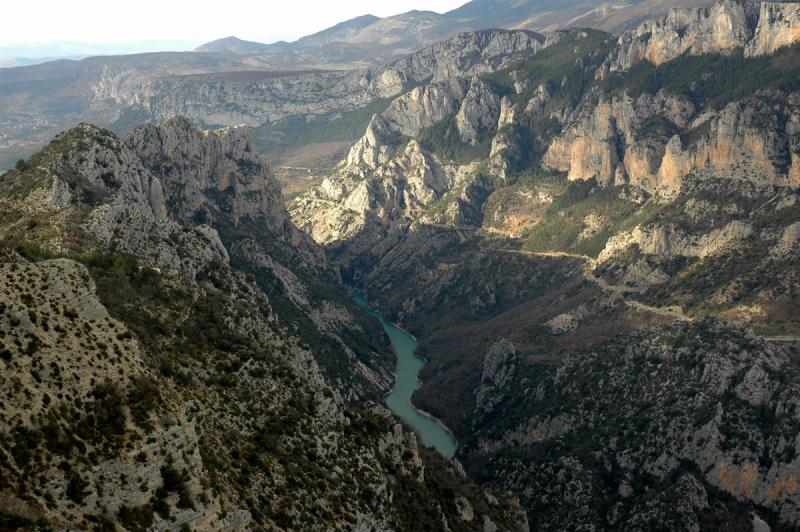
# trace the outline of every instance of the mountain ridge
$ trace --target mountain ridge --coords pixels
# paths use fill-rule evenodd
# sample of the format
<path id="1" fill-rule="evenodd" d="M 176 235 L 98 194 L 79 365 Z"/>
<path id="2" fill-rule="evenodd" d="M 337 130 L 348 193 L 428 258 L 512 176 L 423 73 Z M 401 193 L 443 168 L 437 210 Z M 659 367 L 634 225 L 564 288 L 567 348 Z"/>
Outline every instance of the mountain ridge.
<path id="1" fill-rule="evenodd" d="M 132 530 L 189 526 L 202 529 L 302 528 L 409 528 L 423 521 L 428 526 L 463 522 L 466 529 L 477 530 L 485 524 L 523 531 L 525 518 L 519 509 L 466 481 L 461 468 L 418 446 L 416 436 L 398 423 L 378 402 L 390 383 L 392 365 L 383 331 L 351 298 L 312 243 L 291 225 L 269 166 L 253 152 L 248 128 L 199 131 L 187 120 L 177 117 L 159 125 L 141 125 L 124 138 L 88 123 L 64 132 L 25 165 L 0 175 L 0 217 L 3 221 L 0 256 L 1 397 L 0 432 L 1 526 L 90 528 L 98 524 Z M 470 507 L 469 521 L 461 518 L 461 505 Z M 310 465 L 320 459 L 331 465 L 323 469 Z M 431 501 L 420 508 L 417 497 Z"/>
<path id="2" fill-rule="evenodd" d="M 405 92 L 374 117 L 344 160 L 315 187 L 288 202 L 293 221 L 327 249 L 349 280 L 419 340 L 419 353 L 428 359 L 414 403 L 445 421 L 459 439 L 467 470 L 490 485 L 518 493 L 533 527 L 544 529 L 612 528 L 635 529 L 663 525 L 709 531 L 725 527 L 787 529 L 797 526 L 798 491 L 785 483 L 797 474 L 798 414 L 784 406 L 795 395 L 795 364 L 800 327 L 797 263 L 800 252 L 800 183 L 797 178 L 800 79 L 795 69 L 800 22 L 797 3 L 751 4 L 722 1 L 710 7 L 677 9 L 618 36 L 591 30 L 563 30 L 494 70 L 469 75 L 447 74 Z M 571 513 L 553 511 L 553 501 L 570 501 Z M 620 69 L 609 68 L 619 58 L 631 58 Z"/>
<path id="3" fill-rule="evenodd" d="M 0 163 L 6 167 L 44 145 L 52 136 L 82 120 L 110 127 L 122 133 L 142 121 L 167 118 L 151 116 L 137 105 L 119 104 L 126 95 L 122 87 L 105 88 L 108 83 L 127 85 L 164 82 L 160 90 L 167 90 L 173 77 L 203 74 L 214 75 L 236 86 L 246 72 L 303 72 L 324 70 L 344 73 L 367 68 L 377 69 L 462 32 L 503 24 L 519 28 L 553 31 L 561 26 L 574 24 L 604 27 L 604 9 L 587 19 L 579 18 L 596 9 L 591 6 L 571 6 L 579 11 L 566 13 L 561 6 L 553 6 L 546 15 L 525 24 L 512 24 L 500 16 L 506 12 L 516 13 L 515 3 L 503 2 L 491 12 L 463 24 L 439 20 L 443 15 L 415 13 L 374 21 L 370 18 L 358 18 L 295 43 L 278 43 L 262 48 L 260 44 L 233 41 L 248 51 L 259 49 L 259 53 L 226 53 L 212 46 L 213 52 L 149 54 L 117 57 L 89 58 L 78 62 L 42 64 L 34 67 L 3 69 L 0 73 L 0 86 L 4 87 L 0 100 L 0 127 L 7 136 L 0 139 Z M 267 127 L 278 124 L 286 115 L 267 121 L 253 117 L 252 111 L 234 117 L 214 113 L 202 118 L 188 111 L 184 106 L 174 106 L 170 115 L 188 115 L 204 127 L 228 126 L 243 123 Z M 642 0 L 640 7 L 608 12 L 612 18 L 647 10 L 652 14 L 665 12 L 671 6 L 684 0 Z M 519 9 L 540 13 L 547 6 L 533 0 L 519 4 Z M 250 89 L 237 87 L 228 91 L 225 106 L 237 106 L 240 91 Z M 299 109 L 290 117 L 306 121 L 319 119 L 319 114 L 306 115 Z M 322 120 L 329 123 L 349 110 L 335 109 Z M 270 157 L 283 158 L 282 149 L 261 145 L 260 149 L 270 149 Z M 24 108 L 2 103 L 5 99 L 26 102 Z M 208 90 L 201 81 L 187 90 L 202 92 Z M 279 165 L 306 166 L 305 160 L 293 165 L 281 160 Z M 191 97 L 201 105 L 211 103 L 202 98 Z M 617 20 L 610 27 L 625 27 L 621 20 Z M 27 79 L 31 84 L 17 84 L 20 79 Z M 292 95 L 303 98 L 301 90 Z M 186 84 L 174 90 L 183 91 Z M 706 4 L 705 0 L 691 3 Z"/>
<path id="4" fill-rule="evenodd" d="M 584 28 L 553 31 L 485 30 L 458 34 L 384 66 L 354 71 L 256 72 L 244 69 L 251 55 L 193 54 L 197 71 L 178 71 L 154 80 L 123 61 L 87 61 L 102 77 L 91 89 L 92 111 L 130 123 L 124 136 L 84 122 L 0 176 L 0 471 L 0 526 L 147 529 L 440 530 L 791 530 L 800 526 L 800 165 L 800 9 L 796 3 L 752 4 L 723 0 L 709 7 L 683 6 L 616 34 Z M 396 369 L 383 328 L 351 297 L 353 288 L 416 339 L 424 363 L 413 405 L 443 421 L 460 443 L 452 462 L 419 446 L 417 436 L 381 405 Z M 268 138 L 304 143 L 333 138 L 350 148 L 319 183 L 285 203 L 275 174 L 256 146 L 260 131 L 235 123 L 284 121 Z M 421 12 L 384 35 L 395 44 L 430 33 L 431 14 Z M 494 0 L 474 5 L 537 8 L 545 5 Z M 233 124 L 200 130 L 192 120 Z"/>
<path id="5" fill-rule="evenodd" d="M 595 2 L 588 6 L 575 2 L 563 2 L 557 6 L 535 1 L 519 2 L 512 0 L 472 0 L 462 6 L 444 13 L 416 10 L 382 18 L 371 15 L 364 15 L 335 25 L 312 35 L 303 37 L 292 43 L 281 42 L 272 44 L 263 44 L 259 51 L 276 50 L 296 52 L 308 46 L 318 46 L 335 42 L 349 44 L 379 42 L 383 44 L 393 41 L 403 43 L 408 40 L 417 39 L 411 44 L 403 44 L 404 50 L 417 49 L 448 38 L 458 32 L 492 29 L 528 29 L 541 32 L 546 32 L 573 27 L 582 20 L 593 20 L 591 27 L 611 31 L 623 29 L 636 22 L 635 18 L 604 24 L 604 13 L 614 12 L 613 6 L 607 3 Z M 683 2 L 648 2 L 647 16 L 652 17 L 660 11 L 665 13 L 673 6 L 683 5 Z M 243 53 L 238 46 L 206 48 L 222 41 L 218 40 L 199 47 L 196 51 L 228 51 L 234 53 Z M 712 5 L 711 1 L 690 2 L 696 5 Z"/>

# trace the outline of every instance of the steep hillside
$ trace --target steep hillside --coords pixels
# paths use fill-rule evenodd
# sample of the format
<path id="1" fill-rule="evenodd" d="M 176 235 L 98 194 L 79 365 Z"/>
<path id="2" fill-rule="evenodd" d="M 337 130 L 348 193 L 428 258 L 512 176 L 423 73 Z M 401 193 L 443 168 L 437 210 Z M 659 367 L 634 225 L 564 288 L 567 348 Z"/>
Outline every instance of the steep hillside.
<path id="1" fill-rule="evenodd" d="M 484 366 L 482 386 L 476 393 L 481 402 L 467 469 L 489 482 L 522 492 L 534 527 L 568 529 L 593 526 L 617 529 L 648 529 L 654 527 L 685 530 L 762 529 L 792 530 L 798 526 L 798 503 L 794 480 L 797 474 L 797 354 L 774 346 L 750 332 L 711 321 L 658 327 L 567 355 L 557 369 L 526 362 L 509 344 Z M 552 501 L 569 501 L 572 513 L 557 511 Z"/>
<path id="2" fill-rule="evenodd" d="M 254 126 L 272 125 L 289 117 L 327 122 L 385 97 L 396 96 L 406 85 L 378 95 L 371 84 L 362 89 L 366 66 L 381 72 L 381 67 L 462 33 L 501 28 L 549 32 L 568 27 L 592 27 L 614 32 L 646 18 L 666 13 L 671 7 L 687 3 L 682 0 L 637 0 L 621 6 L 604 2 L 543 2 L 539 0 L 476 0 L 447 14 L 415 11 L 381 19 L 368 15 L 344 22 L 293 43 L 260 44 L 229 37 L 201 46 L 195 53 L 154 53 L 125 56 L 94 57 L 78 61 L 57 61 L 30 67 L 3 69 L 0 75 L 0 157 L 1 169 L 9 168 L 20 157 L 35 152 L 57 133 L 81 121 L 100 124 L 121 133 L 144 121 L 161 121 L 176 115 L 187 116 L 205 127 L 233 126 L 243 123 Z M 322 156 L 304 158 L 293 163 L 286 161 L 284 150 L 272 147 L 272 142 L 258 146 L 287 166 L 304 167 L 322 162 L 327 171 L 330 167 L 324 160 L 337 148 L 324 145 Z M 708 0 L 689 0 L 692 5 L 708 5 Z"/>
<path id="3" fill-rule="evenodd" d="M 306 228 L 317 241 L 325 244 L 349 240 L 358 241 L 360 233 L 370 234 L 413 219 L 458 225 L 480 225 L 482 205 L 492 187 L 493 173 L 502 179 L 511 165 L 531 165 L 530 150 L 510 145 L 525 132 L 513 131 L 526 123 L 515 117 L 526 113 L 537 118 L 533 128 L 549 128 L 537 121 L 563 106 L 579 100 L 611 45 L 611 39 L 607 34 L 578 30 L 553 35 L 540 45 L 532 48 L 526 60 L 505 62 L 515 67 L 486 72 L 483 76 L 464 76 L 470 72 L 443 72 L 429 85 L 416 88 L 394 100 L 385 112 L 373 117 L 365 135 L 352 148 L 346 161 L 315 190 L 296 199 L 290 206 L 293 218 L 300 228 Z M 556 88 L 555 80 L 570 79 L 574 82 Z M 512 161 L 515 153 L 524 156 L 524 160 Z"/>
<path id="4" fill-rule="evenodd" d="M 303 37 L 297 41 L 297 45 L 308 46 L 323 46 L 334 43 L 343 42 L 347 42 L 350 37 L 365 28 L 379 21 L 381 19 L 373 15 L 364 15 L 337 24 L 331 27 L 311 35 Z"/>
<path id="5" fill-rule="evenodd" d="M 0 177 L 0 217 L 3 221 L 0 293 L 1 388 L 0 451 L 0 527 L 73 528 L 120 527 L 124 529 L 407 529 L 446 526 L 469 530 L 492 526 L 513 529 L 524 526 L 524 518 L 515 507 L 465 481 L 461 467 L 419 447 L 415 437 L 377 403 L 389 384 L 393 363 L 379 324 L 353 303 L 312 242 L 291 225 L 272 173 L 254 151 L 245 128 L 200 132 L 182 118 L 156 126 L 142 126 L 123 139 L 87 123 L 64 133 L 26 163 Z"/>
<path id="6" fill-rule="evenodd" d="M 495 67 L 507 57 L 538 44 L 538 39 L 525 32 L 494 31 L 458 36 L 381 67 L 340 70 L 322 69 L 313 60 L 302 70 L 273 62 L 269 57 L 223 54 L 153 54 L 124 58 L 92 58 L 76 64 L 62 63 L 0 71 L 0 107 L 6 114 L 0 113 L 0 160 L 8 160 L 7 167 L 34 151 L 59 131 L 82 121 L 97 123 L 122 133 L 144 121 L 163 121 L 177 115 L 185 116 L 205 127 L 233 126 L 242 124 L 259 127 L 255 134 L 257 149 L 279 162 L 278 166 L 299 167 L 301 175 L 307 174 L 306 167 L 321 165 L 324 173 L 334 166 L 327 158 L 345 148 L 336 143 L 349 143 L 360 135 L 373 113 L 380 110 L 395 96 L 442 71 L 482 72 Z M 302 147 L 310 144 L 299 160 L 286 160 Z"/>
<path id="7" fill-rule="evenodd" d="M 466 442 L 459 452 L 476 479 L 517 492 L 534 527 L 545 529 L 648 529 L 658 523 L 691 530 L 796 528 L 797 414 L 787 404 L 794 400 L 795 346 L 800 337 L 796 272 L 800 263 L 798 153 L 797 4 L 754 4 L 723 1 L 708 8 L 679 9 L 616 38 L 600 31 L 575 30 L 551 34 L 541 46 L 496 70 L 471 76 L 445 75 L 404 93 L 376 115 L 341 165 L 317 187 L 291 201 L 289 211 L 297 224 L 326 247 L 345 275 L 420 340 L 420 352 L 429 359 L 415 402 L 442 419 Z M 553 511 L 567 500 L 573 512 Z"/>

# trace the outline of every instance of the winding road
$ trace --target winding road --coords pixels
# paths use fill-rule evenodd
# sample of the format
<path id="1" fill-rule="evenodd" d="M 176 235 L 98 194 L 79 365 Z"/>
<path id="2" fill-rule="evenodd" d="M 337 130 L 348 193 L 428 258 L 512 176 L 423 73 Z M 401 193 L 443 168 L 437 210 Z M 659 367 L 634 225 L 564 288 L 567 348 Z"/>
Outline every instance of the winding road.
<path id="1" fill-rule="evenodd" d="M 651 306 L 628 297 L 632 294 L 642 294 L 646 289 L 621 285 L 613 285 L 594 274 L 594 268 L 597 260 L 589 256 L 564 252 L 535 252 L 518 249 L 499 249 L 498 252 L 502 253 L 537 257 L 560 258 L 570 258 L 579 259 L 585 261 L 584 278 L 588 281 L 596 285 L 602 290 L 623 298 L 625 305 L 641 312 L 646 312 L 677 321 L 694 321 L 692 317 L 687 315 L 679 306 L 665 308 Z M 465 232 L 475 233 L 479 228 L 468 226 L 450 226 L 442 224 L 425 224 L 430 226 L 457 232 L 459 239 L 463 242 L 466 238 Z M 775 336 L 763 336 L 766 340 L 778 343 L 800 343 L 800 336 L 794 335 L 777 335 Z M 767 202 L 767 204 L 775 200 L 777 196 Z"/>
<path id="2" fill-rule="evenodd" d="M 644 292 L 644 288 L 633 287 L 622 285 L 613 285 L 594 274 L 595 259 L 590 256 L 563 252 L 534 252 L 516 249 L 501 249 L 500 252 L 504 253 L 538 257 L 561 257 L 581 259 L 585 261 L 584 278 L 588 281 L 596 285 L 602 290 L 623 297 L 628 294 L 640 294 Z M 693 321 L 691 317 L 687 316 L 680 307 L 663 308 L 655 307 L 630 299 L 624 299 L 625 304 L 629 307 L 642 312 L 648 312 L 666 318 L 682 321 Z"/>

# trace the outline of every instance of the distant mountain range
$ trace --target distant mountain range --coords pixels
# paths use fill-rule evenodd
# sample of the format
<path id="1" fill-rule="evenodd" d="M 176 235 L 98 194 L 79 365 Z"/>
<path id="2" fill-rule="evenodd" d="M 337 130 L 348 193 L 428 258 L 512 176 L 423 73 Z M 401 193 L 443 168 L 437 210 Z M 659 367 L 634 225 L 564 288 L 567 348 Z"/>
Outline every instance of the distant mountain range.
<path id="1" fill-rule="evenodd" d="M 224 53 L 263 53 L 281 49 L 285 50 L 293 47 L 311 47 L 346 41 L 356 35 L 362 30 L 381 20 L 380 18 L 372 15 L 366 15 L 346 21 L 314 34 L 301 38 L 295 43 L 280 42 L 272 44 L 266 44 L 242 40 L 234 36 L 220 39 L 207 43 L 195 49 L 196 52 Z"/>
<path id="2" fill-rule="evenodd" d="M 509 29 L 527 29 L 543 32 L 572 27 L 589 27 L 614 32 L 629 29 L 643 20 L 663 13 L 675 6 L 711 4 L 708 0 L 693 1 L 681 0 L 629 0 L 616 3 L 599 0 L 558 0 L 554 1 L 530 0 L 474 0 L 458 8 L 443 14 L 416 10 L 385 18 L 367 15 L 343 22 L 317 33 L 304 37 L 293 43 L 281 42 L 266 44 L 242 40 L 232 36 L 210 42 L 196 48 L 196 52 L 251 54 L 295 54 L 302 57 L 311 52 L 334 43 L 338 45 L 334 52 L 339 59 L 342 55 L 342 48 L 350 50 L 353 57 L 366 61 L 377 59 L 384 61 L 392 56 L 404 55 L 448 38 L 459 32 L 498 28 Z"/>
<path id="3" fill-rule="evenodd" d="M 66 44 L 23 49 L 0 49 L 0 66 L 29 65 L 48 57 L 90 58 L 67 61 L 63 60 L 16 68 L 0 68 L 0 168 L 6 168 L 43 146 L 53 135 L 81 121 L 89 121 L 121 131 L 140 122 L 182 113 L 205 127 L 245 124 L 256 126 L 269 125 L 291 117 L 304 123 L 311 119 L 329 118 L 360 109 L 368 115 L 368 106 L 401 91 L 409 80 L 385 78 L 377 84 L 393 88 L 357 98 L 329 101 L 329 95 L 349 87 L 376 85 L 372 75 L 383 67 L 458 34 L 487 28 L 526 29 L 547 33 L 557 28 L 590 27 L 619 33 L 645 18 L 658 16 L 676 5 L 706 5 L 711 0 L 629 0 L 623 5 L 596 0 L 475 0 L 444 14 L 419 10 L 385 18 L 368 15 L 349 20 L 291 43 L 262 44 L 229 37 L 200 46 L 193 52 L 170 52 L 126 54 L 132 51 L 181 49 L 180 43 L 143 43 L 123 49 L 111 45 L 93 49 L 85 45 Z M 309 101 L 318 112 L 307 115 Z"/>
<path id="4" fill-rule="evenodd" d="M 40 44 L 5 46 L 0 46 L 0 68 L 27 66 L 58 60 L 80 60 L 84 58 L 95 56 L 126 55 L 132 54 L 171 51 L 189 51 L 194 47 L 194 43 L 178 41 L 142 41 L 140 42 L 104 43 L 54 42 Z"/>

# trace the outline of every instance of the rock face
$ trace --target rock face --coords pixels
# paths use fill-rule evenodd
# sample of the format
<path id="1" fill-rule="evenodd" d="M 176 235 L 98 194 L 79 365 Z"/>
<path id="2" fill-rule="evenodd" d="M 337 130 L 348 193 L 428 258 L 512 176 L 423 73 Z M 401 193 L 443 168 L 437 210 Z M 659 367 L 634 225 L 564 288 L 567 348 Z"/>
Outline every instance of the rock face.
<path id="1" fill-rule="evenodd" d="M 180 77 L 152 80 L 131 75 L 127 72 L 111 73 L 93 88 L 96 102 L 114 101 L 116 106 L 127 108 L 159 122 L 176 115 L 185 116 L 199 124 L 234 126 L 240 124 L 255 126 L 279 121 L 290 116 L 302 116 L 309 120 L 363 107 L 375 99 L 396 96 L 411 85 L 430 79 L 441 80 L 456 76 L 469 76 L 497 70 L 509 57 L 524 51 L 541 47 L 544 38 L 532 32 L 492 30 L 462 34 L 431 46 L 386 66 L 368 70 L 274 75 L 269 72 L 240 79 L 221 79 L 212 76 Z"/>
<path id="2" fill-rule="evenodd" d="M 203 225 L 191 229 L 181 226 L 169 217 L 164 186 L 161 179 L 150 172 L 135 153 L 111 132 L 87 124 L 83 124 L 61 135 L 36 158 L 24 173 L 12 175 L 4 184 L 5 193 L 0 201 L 9 221 L 3 228 L 5 237 L 32 238 L 40 239 L 54 249 L 65 251 L 77 248 L 113 249 L 145 258 L 161 269 L 178 272 L 191 276 L 210 262 L 227 262 L 227 254 L 215 230 Z M 26 228 L 31 216 L 38 218 L 33 231 Z M 182 243 L 183 253 L 179 255 L 170 240 Z"/>
<path id="3" fill-rule="evenodd" d="M 506 338 L 502 338 L 492 345 L 485 355 L 482 367 L 481 383 L 476 393 L 476 409 L 485 414 L 490 414 L 500 402 L 506 398 L 505 389 L 514 378 L 518 363 L 516 349 L 513 343 Z"/>
<path id="4" fill-rule="evenodd" d="M 503 120 L 508 121 L 513 112 L 508 101 L 503 115 L 500 97 L 477 76 L 468 80 L 460 76 L 464 69 L 460 68 L 457 75 L 416 88 L 394 100 L 386 111 L 373 117 L 364 136 L 352 147 L 346 161 L 318 187 L 294 200 L 289 208 L 293 221 L 312 236 L 318 243 L 327 244 L 351 239 L 360 234 L 376 235 L 390 228 L 425 216 L 435 222 L 466 223 L 475 219 L 474 211 L 479 211 L 482 185 L 473 165 L 459 165 L 433 154 L 415 139 L 435 127 L 451 124 L 453 139 L 467 146 L 474 146 L 497 130 Z M 450 193 L 456 199 L 442 213 L 432 212 L 434 205 Z M 500 53 L 514 53 L 515 48 L 501 48 Z M 501 55 L 493 64 L 505 64 Z"/>
<path id="5" fill-rule="evenodd" d="M 476 145 L 480 138 L 486 137 L 486 132 L 497 126 L 500 115 L 500 98 L 484 83 L 475 77 L 472 82 L 469 90 L 456 116 L 456 126 L 462 141 L 471 145 Z"/>
<path id="6" fill-rule="evenodd" d="M 630 232 L 619 233 L 610 239 L 597 259 L 601 262 L 634 245 L 643 253 L 667 258 L 676 256 L 705 258 L 749 237 L 753 232 L 752 225 L 737 220 L 729 223 L 722 227 L 705 234 L 688 236 L 683 234 L 673 226 L 660 226 L 648 228 L 637 227 Z"/>
<path id="7" fill-rule="evenodd" d="M 481 505 L 482 492 L 459 475 L 458 467 L 418 449 L 414 434 L 398 425 L 387 409 L 375 403 L 387 389 L 391 366 L 379 325 L 366 318 L 326 268 L 310 240 L 292 227 L 268 167 L 252 151 L 246 129 L 199 132 L 186 120 L 175 119 L 158 126 L 141 126 L 123 141 L 104 129 L 85 124 L 66 132 L 24 166 L 0 176 L 0 214 L 5 240 L 0 252 L 0 380 L 4 384 L 0 396 L 0 518 L 2 522 L 83 530 L 98 522 L 128 530 L 295 528 L 409 529 L 420 517 L 401 510 L 424 500 L 427 528 L 460 518 L 455 500 L 468 500 L 476 520 L 518 530 L 526 522 L 516 505 Z M 426 499 L 420 495 L 435 484 L 453 486 L 452 497 Z M 310 464 L 328 463 L 324 471 Z"/>
<path id="8" fill-rule="evenodd" d="M 159 125 L 144 125 L 134 129 L 126 136 L 125 143 L 153 174 L 168 176 L 164 181 L 166 201 L 170 206 L 170 213 L 184 223 L 226 223 L 236 227 L 247 221 L 258 224 L 267 229 L 272 237 L 302 251 L 311 252 L 312 247 L 304 235 L 293 226 L 283 205 L 281 191 L 267 162 L 255 153 L 249 127 L 235 127 L 209 131 L 199 131 L 186 118 L 173 118 Z"/>
<path id="9" fill-rule="evenodd" d="M 192 274 L 206 264 L 217 261 L 228 262 L 228 253 L 217 232 L 252 224 L 297 254 L 323 262 L 321 255 L 308 238 L 290 222 L 275 178 L 266 162 L 254 153 L 248 128 L 228 128 L 209 132 L 199 131 L 186 119 L 174 118 L 158 126 L 147 125 L 134 129 L 123 141 L 107 130 L 85 124 L 63 134 L 31 163 L 32 167 L 23 175 L 11 177 L 22 187 L 42 187 L 31 197 L 6 196 L 0 200 L 10 212 L 37 212 L 44 218 L 35 231 L 59 249 L 67 250 L 76 245 L 115 249 L 150 259 L 161 269 Z M 19 225 L 25 217 L 20 218 L 4 228 L 5 235 L 21 235 Z M 176 257 L 174 244 L 181 240 L 185 253 Z M 79 217 L 79 224 L 62 223 Z"/>
<path id="10" fill-rule="evenodd" d="M 795 3 L 785 3 L 765 2 L 760 4 L 760 11 L 758 17 L 758 23 L 755 29 L 753 37 L 747 45 L 744 53 L 749 56 L 767 55 L 782 47 L 793 44 L 800 40 L 800 7 Z"/>
<path id="11" fill-rule="evenodd" d="M 467 77 L 497 71 L 510 64 L 522 53 L 540 50 L 545 42 L 545 37 L 532 31 L 486 30 L 461 33 L 450 39 L 430 46 L 388 67 L 386 71 L 397 71 L 409 79 L 419 82 L 430 78 L 433 82 L 446 80 L 456 77 Z"/>
<path id="12" fill-rule="evenodd" d="M 157 175 L 168 174 L 166 197 L 168 202 L 174 206 L 173 213 L 183 220 L 210 218 L 208 214 L 199 211 L 204 207 L 209 209 L 207 196 L 217 195 L 228 196 L 229 203 L 220 207 L 223 212 L 230 212 L 235 223 L 244 218 L 271 220 L 277 218 L 272 224 L 280 223 L 280 193 L 265 162 L 259 159 L 253 149 L 249 129 L 245 127 L 223 129 L 215 131 L 199 131 L 185 118 L 174 118 L 160 125 L 143 125 L 133 130 L 125 139 L 126 145 L 139 156 L 147 167 Z"/>
<path id="13" fill-rule="evenodd" d="M 800 121 L 799 95 L 764 92 L 740 102 L 731 103 L 718 111 L 699 112 L 690 100 L 661 92 L 654 96 L 644 94 L 635 99 L 625 95 L 583 106 L 574 112 L 563 133 L 551 142 L 543 161 L 545 167 L 567 173 L 571 180 L 584 180 L 595 178 L 601 183 L 633 185 L 651 194 L 661 190 L 669 193 L 679 189 L 684 178 L 691 172 L 758 182 L 762 184 L 797 185 L 795 164 L 798 160 L 797 125 Z"/>
<path id="14" fill-rule="evenodd" d="M 603 72 L 610 72 L 627 70 L 640 61 L 645 60 L 657 65 L 675 58 L 684 53 L 695 55 L 714 53 L 728 53 L 741 48 L 748 57 L 771 54 L 781 47 L 800 41 L 800 9 L 796 4 L 764 2 L 759 4 L 732 0 L 723 0 L 709 7 L 674 8 L 662 19 L 642 23 L 638 28 L 621 36 L 619 40 L 619 47 L 606 64 Z"/>
<path id="15" fill-rule="evenodd" d="M 416 136 L 424 130 L 437 124 L 459 110 L 467 92 L 471 90 L 469 83 L 461 77 L 455 77 L 416 88 L 394 100 L 386 111 L 380 115 L 385 125 L 393 131 L 405 136 Z M 348 162 L 361 162 L 351 157 Z"/>
<path id="16" fill-rule="evenodd" d="M 441 197 L 450 189 L 455 178 L 455 170 L 444 166 L 412 139 L 403 147 L 393 149 L 396 153 L 373 171 L 365 167 L 342 167 L 339 174 L 327 177 L 319 187 L 293 201 L 289 208 L 294 222 L 309 233 L 318 243 L 329 243 L 352 238 L 365 232 L 380 231 L 421 215 L 429 205 Z M 362 154 L 356 155 L 362 146 L 357 145 L 351 153 L 351 159 Z M 367 150 L 363 154 L 368 162 L 375 160 Z M 374 123 L 369 134 L 361 142 L 368 142 Z"/>
<path id="17" fill-rule="evenodd" d="M 716 322 L 702 322 L 657 328 L 595 348 L 591 352 L 569 355 L 555 369 L 532 368 L 527 375 L 514 378 L 521 395 L 511 397 L 478 440 L 483 451 L 476 450 L 475 463 L 488 464 L 496 484 L 527 490 L 524 503 L 538 526 L 560 528 L 592 527 L 604 520 L 622 528 L 658 523 L 679 522 L 682 529 L 704 530 L 703 511 L 721 503 L 715 490 L 777 513 L 785 526 L 795 526 L 800 516 L 794 479 L 798 473 L 796 417 L 794 413 L 795 384 L 782 384 L 779 375 L 795 371 L 787 353 L 750 333 Z M 534 438 L 520 440 L 517 435 L 522 426 L 551 427 Z M 575 511 L 568 513 L 554 511 L 545 501 L 570 499 Z M 499 429 L 497 420 L 518 415 L 527 417 L 521 424 Z M 770 425 L 759 425 L 757 412 L 769 412 Z M 711 339 L 723 332 L 728 339 L 724 346 Z M 750 521 L 750 511 L 727 507 Z M 498 451 L 509 446 L 522 452 L 504 455 Z M 596 496 L 598 485 L 605 486 L 602 504 Z M 496 462 L 477 459 L 482 452 L 494 457 Z M 679 396 L 680 407 L 665 403 Z M 585 454 L 576 449 L 588 445 Z"/>

